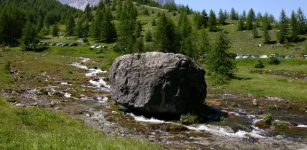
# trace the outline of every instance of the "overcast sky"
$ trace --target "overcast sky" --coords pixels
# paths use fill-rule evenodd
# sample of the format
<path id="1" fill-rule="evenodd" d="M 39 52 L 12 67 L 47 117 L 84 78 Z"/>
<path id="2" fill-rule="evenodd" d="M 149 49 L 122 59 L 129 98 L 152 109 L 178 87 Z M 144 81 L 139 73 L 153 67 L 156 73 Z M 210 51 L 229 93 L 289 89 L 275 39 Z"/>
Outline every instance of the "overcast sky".
<path id="1" fill-rule="evenodd" d="M 307 10 L 307 0 L 176 0 L 176 4 L 181 4 L 188 5 L 195 10 L 199 10 L 200 11 L 206 8 L 207 12 L 211 9 L 215 10 L 217 13 L 220 8 L 222 9 L 231 10 L 231 8 L 235 8 L 240 13 L 244 10 L 248 11 L 251 7 L 252 8 L 257 12 L 263 12 L 261 13 L 267 12 L 274 15 L 274 16 L 278 18 L 282 9 L 286 10 L 286 12 L 289 17 L 292 11 L 293 10 L 297 10 L 300 6 L 304 12 L 306 16 Z"/>

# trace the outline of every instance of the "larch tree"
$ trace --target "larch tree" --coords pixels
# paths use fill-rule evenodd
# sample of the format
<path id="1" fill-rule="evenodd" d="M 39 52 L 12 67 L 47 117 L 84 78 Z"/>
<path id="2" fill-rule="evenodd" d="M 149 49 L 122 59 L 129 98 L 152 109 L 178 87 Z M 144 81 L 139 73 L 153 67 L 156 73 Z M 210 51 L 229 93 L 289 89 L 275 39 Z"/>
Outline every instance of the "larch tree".
<path id="1" fill-rule="evenodd" d="M 217 30 L 217 19 L 215 14 L 213 10 L 211 10 L 209 16 L 208 23 L 209 31 L 214 32 L 218 31 Z"/>
<path id="2" fill-rule="evenodd" d="M 279 29 L 278 36 L 278 41 L 282 44 L 283 44 L 287 41 L 288 31 L 288 19 L 284 10 L 282 10 L 280 16 L 279 24 L 278 25 Z"/>
<path id="3" fill-rule="evenodd" d="M 174 24 L 163 12 L 159 18 L 155 35 L 155 44 L 158 49 L 159 50 L 163 52 L 171 52 L 176 53 L 178 52 L 177 48 L 178 45 L 176 37 L 177 37 Z"/>

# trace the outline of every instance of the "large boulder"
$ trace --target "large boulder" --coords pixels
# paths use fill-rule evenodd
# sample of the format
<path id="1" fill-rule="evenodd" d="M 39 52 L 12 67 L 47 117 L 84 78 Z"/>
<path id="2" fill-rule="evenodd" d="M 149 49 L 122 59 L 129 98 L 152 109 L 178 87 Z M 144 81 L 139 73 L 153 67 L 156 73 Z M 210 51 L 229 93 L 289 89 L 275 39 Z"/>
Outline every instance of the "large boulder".
<path id="1" fill-rule="evenodd" d="M 195 109 L 203 104 L 206 96 L 206 84 L 204 80 L 205 71 L 198 66 L 195 62 L 186 56 L 180 54 L 153 52 L 150 52 L 142 54 L 130 54 L 117 58 L 113 64 L 110 70 L 111 93 L 116 102 L 125 107 L 149 114 L 179 114 L 195 110 Z"/>

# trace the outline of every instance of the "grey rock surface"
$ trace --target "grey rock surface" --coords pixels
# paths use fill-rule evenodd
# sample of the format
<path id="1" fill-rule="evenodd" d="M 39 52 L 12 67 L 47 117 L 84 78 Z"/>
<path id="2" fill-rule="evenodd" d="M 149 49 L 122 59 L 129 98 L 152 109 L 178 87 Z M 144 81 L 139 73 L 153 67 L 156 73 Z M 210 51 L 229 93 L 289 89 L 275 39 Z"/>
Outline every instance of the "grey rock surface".
<path id="1" fill-rule="evenodd" d="M 180 54 L 153 52 L 147 52 L 149 53 L 137 54 L 130 54 L 117 58 L 110 69 L 111 93 L 116 102 L 128 108 L 151 114 L 178 114 L 191 111 L 203 104 L 206 94 L 206 89 L 207 87 L 204 79 L 205 71 L 199 67 L 196 63 L 186 56 Z"/>

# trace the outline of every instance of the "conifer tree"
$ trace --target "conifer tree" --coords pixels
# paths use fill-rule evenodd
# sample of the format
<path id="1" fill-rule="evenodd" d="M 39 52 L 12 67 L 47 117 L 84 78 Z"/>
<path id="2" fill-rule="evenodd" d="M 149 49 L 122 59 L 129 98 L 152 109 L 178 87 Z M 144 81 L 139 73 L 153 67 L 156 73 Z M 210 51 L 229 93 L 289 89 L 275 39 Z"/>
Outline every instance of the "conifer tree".
<path id="1" fill-rule="evenodd" d="M 59 29 L 57 24 L 54 24 L 52 27 L 52 35 L 55 37 L 59 35 Z"/>
<path id="2" fill-rule="evenodd" d="M 207 57 L 208 70 L 213 73 L 226 77 L 230 77 L 233 75 L 235 67 L 236 67 L 235 63 L 235 59 L 229 52 L 230 44 L 230 40 L 229 40 L 224 32 L 220 32 L 216 41 L 213 49 L 210 50 Z"/>
<path id="3" fill-rule="evenodd" d="M 145 35 L 145 41 L 147 42 L 151 42 L 152 40 L 152 35 L 151 31 L 147 31 Z"/>
<path id="4" fill-rule="evenodd" d="M 264 43 L 266 44 L 270 44 L 271 42 L 271 38 L 269 34 L 268 26 L 266 24 L 264 30 L 263 28 L 263 33 Z"/>
<path id="5" fill-rule="evenodd" d="M 253 24 L 255 20 L 255 14 L 253 10 L 254 9 L 250 9 L 250 10 L 247 17 L 246 22 L 246 29 L 248 30 L 252 30 L 253 28 Z"/>
<path id="6" fill-rule="evenodd" d="M 297 11 L 298 26 L 299 34 L 306 34 L 307 32 L 307 20 L 302 9 L 300 7 Z"/>
<path id="7" fill-rule="evenodd" d="M 74 32 L 75 22 L 73 17 L 71 16 L 70 16 L 67 22 L 66 27 L 66 35 L 71 36 L 72 36 Z"/>
<path id="8" fill-rule="evenodd" d="M 119 30 L 120 36 L 119 43 L 123 50 L 127 53 L 132 53 L 133 51 L 133 47 L 134 43 L 138 37 L 135 37 L 134 34 L 136 26 L 137 20 L 137 11 L 134 5 L 131 0 L 127 0 L 124 4 L 121 12 Z"/>
<path id="9" fill-rule="evenodd" d="M 226 18 L 225 14 L 222 9 L 220 9 L 218 15 L 218 23 L 221 25 L 225 25 L 226 23 L 227 16 Z"/>
<path id="10" fill-rule="evenodd" d="M 238 31 L 242 31 L 246 29 L 245 28 L 243 17 L 241 16 L 238 23 Z"/>
<path id="11" fill-rule="evenodd" d="M 297 42 L 299 39 L 298 35 L 299 33 L 299 26 L 297 18 L 297 16 L 293 10 L 292 12 L 290 22 L 291 33 L 290 34 L 290 38 L 292 42 Z"/>
<path id="12" fill-rule="evenodd" d="M 25 25 L 25 26 L 23 30 L 23 34 L 21 39 L 24 51 L 25 50 L 29 50 L 34 48 L 39 41 L 38 39 L 38 35 L 36 30 L 35 25 L 34 25 L 28 21 Z"/>
<path id="13" fill-rule="evenodd" d="M 206 30 L 201 30 L 199 34 L 197 39 L 198 39 L 197 43 L 198 57 L 199 59 L 200 57 L 201 61 L 205 60 L 205 57 L 210 50 L 211 49 L 210 42 L 208 36 L 208 34 Z"/>
<path id="14" fill-rule="evenodd" d="M 208 22 L 209 18 L 207 13 L 206 10 L 203 10 L 202 13 L 203 22 L 204 28 L 207 28 L 208 24 Z"/>
<path id="15" fill-rule="evenodd" d="M 253 38 L 258 38 L 259 36 L 259 35 L 258 31 L 257 26 L 254 25 L 253 28 L 253 32 L 252 32 L 253 34 Z"/>
<path id="16" fill-rule="evenodd" d="M 177 44 L 175 28 L 174 24 L 163 12 L 159 18 L 159 23 L 158 21 L 157 29 L 155 35 L 155 44 L 158 50 L 162 51 L 163 52 L 171 52 L 175 53 L 178 52 L 177 49 L 178 44 Z"/>
<path id="17" fill-rule="evenodd" d="M 117 37 L 117 33 L 114 25 L 112 22 L 113 17 L 112 16 L 110 8 L 107 7 L 103 12 L 104 12 L 103 16 L 103 20 L 102 20 L 99 28 L 101 28 L 100 31 L 101 32 L 100 35 L 99 39 L 102 41 L 109 42 L 113 42 L 115 41 Z"/>
<path id="18" fill-rule="evenodd" d="M 195 13 L 193 16 L 194 26 L 197 28 L 195 29 L 200 29 L 204 27 L 204 21 L 202 15 L 199 13 Z"/>
<path id="19" fill-rule="evenodd" d="M 208 23 L 209 31 L 214 32 L 218 31 L 217 30 L 217 21 L 216 16 L 213 10 L 211 10 L 210 13 Z"/>
<path id="20" fill-rule="evenodd" d="M 288 19 L 284 10 L 281 11 L 280 19 L 278 27 L 279 27 L 278 40 L 281 44 L 285 43 L 287 41 L 288 29 Z"/>
<path id="21" fill-rule="evenodd" d="M 239 19 L 238 14 L 234 8 L 231 9 L 230 18 L 232 20 L 238 20 Z"/>

